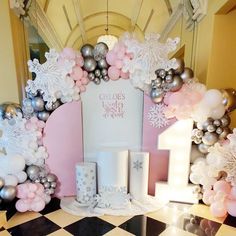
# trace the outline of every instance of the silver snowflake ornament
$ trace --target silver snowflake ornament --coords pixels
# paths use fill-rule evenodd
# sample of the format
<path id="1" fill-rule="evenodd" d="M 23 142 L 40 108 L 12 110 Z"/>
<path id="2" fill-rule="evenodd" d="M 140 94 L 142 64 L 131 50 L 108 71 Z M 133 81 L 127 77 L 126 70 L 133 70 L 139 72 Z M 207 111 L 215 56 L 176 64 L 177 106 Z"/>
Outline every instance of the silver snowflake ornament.
<path id="1" fill-rule="evenodd" d="M 54 49 L 50 49 L 50 51 L 45 53 L 47 61 L 41 65 L 37 59 L 31 60 L 28 61 L 29 71 L 36 73 L 36 78 L 33 80 L 28 80 L 26 88 L 26 92 L 34 94 L 39 90 L 43 91 L 43 98 L 47 103 L 50 107 L 57 99 L 61 99 L 62 103 L 68 102 L 79 99 L 78 91 L 72 78 L 67 75 L 72 71 L 72 69 L 76 62 L 69 60 L 65 60 L 64 64 L 58 62 L 59 55 Z"/>
<path id="2" fill-rule="evenodd" d="M 138 172 L 140 168 L 141 170 L 143 167 L 143 162 L 141 162 L 138 160 L 136 161 L 134 161 L 133 164 L 133 168 L 137 170 Z"/>
<path id="3" fill-rule="evenodd" d="M 166 106 L 162 103 L 161 103 L 151 106 L 149 111 L 148 114 L 147 114 L 150 125 L 155 128 L 161 128 L 166 126 L 169 125 L 169 122 L 164 113 L 164 109 Z"/>

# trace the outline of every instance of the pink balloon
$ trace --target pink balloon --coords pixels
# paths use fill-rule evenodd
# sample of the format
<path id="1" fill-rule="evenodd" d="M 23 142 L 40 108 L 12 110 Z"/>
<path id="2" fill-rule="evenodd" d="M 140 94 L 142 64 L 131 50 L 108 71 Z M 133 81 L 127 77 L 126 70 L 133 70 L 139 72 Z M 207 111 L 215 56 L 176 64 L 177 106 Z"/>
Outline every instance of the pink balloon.
<path id="1" fill-rule="evenodd" d="M 84 70 L 83 72 L 83 76 L 85 79 L 88 75 L 88 72 Z"/>
<path id="2" fill-rule="evenodd" d="M 75 60 L 76 65 L 80 66 L 81 67 L 84 65 L 84 61 L 82 56 L 80 54 L 78 57 L 78 54 Z"/>
<path id="3" fill-rule="evenodd" d="M 43 200 L 39 200 L 41 201 L 36 201 L 32 203 L 31 208 L 32 211 L 37 212 L 38 212 L 44 209 L 45 205 L 45 201 Z"/>
<path id="4" fill-rule="evenodd" d="M 29 208 L 28 203 L 27 205 L 25 201 L 24 203 L 24 201 L 20 199 L 21 200 L 18 200 L 15 205 L 15 206 L 17 210 L 17 211 L 21 212 L 25 212 L 29 210 Z"/>
<path id="5" fill-rule="evenodd" d="M 117 60 L 115 64 L 115 66 L 119 69 L 121 69 L 123 66 L 123 61 L 121 60 Z"/>
<path id="6" fill-rule="evenodd" d="M 78 80 L 82 78 L 83 74 L 83 71 L 80 67 L 76 66 L 75 68 L 74 66 L 72 73 L 70 74 L 71 78 L 75 79 L 73 80 Z"/>
<path id="7" fill-rule="evenodd" d="M 82 84 L 82 81 L 78 80 L 77 79 L 76 84 L 79 88 Z"/>
<path id="8" fill-rule="evenodd" d="M 45 128 L 45 122 L 39 120 L 37 123 L 37 126 L 40 128 Z"/>
<path id="9" fill-rule="evenodd" d="M 76 53 L 74 49 L 72 48 L 66 47 L 68 48 L 64 48 L 60 55 L 60 58 L 62 58 L 70 60 L 75 60 L 76 56 Z"/>
<path id="10" fill-rule="evenodd" d="M 126 72 L 126 73 L 121 70 L 120 73 L 120 77 L 123 79 L 129 79 L 129 72 Z"/>
<path id="11" fill-rule="evenodd" d="M 219 180 L 221 181 L 217 181 L 214 185 L 213 187 L 214 191 L 221 191 L 225 193 L 225 194 L 229 194 L 231 190 L 231 185 L 227 182 L 223 180 Z"/>
<path id="12" fill-rule="evenodd" d="M 86 91 L 86 87 L 82 85 L 78 88 L 80 88 L 80 92 L 85 92 Z"/>
<path id="13" fill-rule="evenodd" d="M 124 58 L 125 54 L 125 52 L 119 51 L 117 54 L 117 58 L 121 60 Z"/>
<path id="14" fill-rule="evenodd" d="M 112 67 L 109 67 L 108 71 L 108 75 L 111 80 L 118 80 L 120 75 L 120 70 L 114 66 L 110 66 Z"/>
<path id="15" fill-rule="evenodd" d="M 210 209 L 211 212 L 214 217 L 222 217 L 226 216 L 227 212 L 226 206 L 224 202 L 215 202 L 211 204 Z"/>
<path id="16" fill-rule="evenodd" d="M 228 212 L 231 216 L 236 217 L 236 201 L 234 200 L 227 200 L 226 203 L 226 207 Z"/>
<path id="17" fill-rule="evenodd" d="M 109 50 L 106 56 L 107 63 L 110 65 L 115 65 L 117 59 L 116 55 L 112 49 L 110 52 Z"/>
<path id="18" fill-rule="evenodd" d="M 213 203 L 212 200 L 213 198 L 211 197 L 215 195 L 215 191 L 211 190 L 206 190 L 205 192 L 204 190 L 203 197 L 203 202 L 207 205 L 209 205 Z"/>
<path id="19" fill-rule="evenodd" d="M 235 186 L 231 188 L 231 193 L 230 194 L 233 199 L 236 200 L 236 186 Z"/>
<path id="20" fill-rule="evenodd" d="M 84 78 L 84 76 L 81 80 L 81 81 L 83 85 L 87 85 L 89 83 L 89 79 L 88 78 Z"/>

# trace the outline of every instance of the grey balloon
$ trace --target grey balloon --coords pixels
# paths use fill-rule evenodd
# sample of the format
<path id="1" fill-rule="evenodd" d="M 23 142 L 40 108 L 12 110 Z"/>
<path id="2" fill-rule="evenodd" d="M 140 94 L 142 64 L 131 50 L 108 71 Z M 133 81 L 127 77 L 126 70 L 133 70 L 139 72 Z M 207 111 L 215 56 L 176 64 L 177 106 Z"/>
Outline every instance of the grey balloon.
<path id="1" fill-rule="evenodd" d="M 104 76 L 108 74 L 108 70 L 106 69 L 102 69 L 101 72 L 102 75 Z"/>
<path id="2" fill-rule="evenodd" d="M 109 81 L 109 77 L 110 76 L 106 75 L 104 77 L 103 75 L 103 79 L 105 82 Z"/>
<path id="3" fill-rule="evenodd" d="M 227 127 L 230 123 L 230 117 L 227 115 L 225 115 L 220 119 L 221 123 L 221 127 Z"/>
<path id="4" fill-rule="evenodd" d="M 219 120 L 215 120 L 214 119 L 213 124 L 218 127 L 221 126 L 221 121 Z"/>
<path id="5" fill-rule="evenodd" d="M 95 76 L 93 72 L 89 72 L 91 73 L 88 73 L 88 76 L 89 80 L 93 81 L 95 78 Z"/>
<path id="6" fill-rule="evenodd" d="M 48 177 L 46 177 L 48 182 L 56 182 L 57 180 L 57 176 L 54 174 L 51 173 L 46 176 Z"/>
<path id="7" fill-rule="evenodd" d="M 202 143 L 198 145 L 198 149 L 201 153 L 206 154 L 208 153 L 208 150 L 210 146 L 207 145 L 203 143 Z"/>
<path id="8" fill-rule="evenodd" d="M 219 139 L 217 134 L 215 133 L 206 132 L 202 138 L 202 142 L 205 144 L 210 146 L 215 144 L 218 140 Z"/>
<path id="9" fill-rule="evenodd" d="M 172 83 L 173 81 L 173 76 L 172 75 L 168 75 L 165 77 L 165 81 L 168 83 Z"/>
<path id="10" fill-rule="evenodd" d="M 45 188 L 50 188 L 50 183 L 48 182 L 46 182 L 43 184 Z"/>
<path id="11" fill-rule="evenodd" d="M 218 127 L 216 130 L 216 133 L 219 134 L 219 135 L 223 133 L 224 129 L 222 127 Z"/>
<path id="12" fill-rule="evenodd" d="M 204 133 L 203 132 L 202 130 L 197 130 L 195 133 L 196 137 L 201 138 L 202 138 Z"/>
<path id="13" fill-rule="evenodd" d="M 100 78 L 96 77 L 95 78 L 93 82 L 98 85 L 102 82 L 101 81 Z"/>
<path id="14" fill-rule="evenodd" d="M 162 68 L 159 72 L 159 76 L 162 78 L 165 78 L 166 74 L 166 71 L 163 69 Z"/>
<path id="15" fill-rule="evenodd" d="M 208 132 L 212 132 L 216 131 L 216 126 L 212 124 L 210 124 L 209 126 L 208 124 L 207 130 Z"/>
<path id="16" fill-rule="evenodd" d="M 39 177 L 40 169 L 41 168 L 35 165 L 30 165 L 26 170 L 26 172 L 29 178 L 34 181 L 35 180 Z"/>
<path id="17" fill-rule="evenodd" d="M 175 73 L 174 74 L 174 69 L 170 68 L 172 69 L 170 69 L 167 71 L 167 75 L 172 75 L 172 77 Z"/>
<path id="18" fill-rule="evenodd" d="M 94 47 L 90 44 L 86 44 L 82 46 L 81 49 L 81 53 L 84 58 L 91 57 L 93 57 L 93 53 Z"/>
<path id="19" fill-rule="evenodd" d="M 226 139 L 228 134 L 232 133 L 231 132 L 231 131 L 228 127 L 224 127 L 226 128 L 223 128 L 223 132 L 219 135 L 219 139 Z"/>
<path id="20" fill-rule="evenodd" d="M 36 97 L 32 98 L 32 102 L 31 100 L 32 106 L 34 110 L 34 111 L 38 112 L 36 111 L 43 111 L 44 109 L 44 100 L 40 97 Z"/>
<path id="21" fill-rule="evenodd" d="M 180 90 L 183 84 L 183 81 L 180 76 L 176 75 L 173 77 L 173 82 L 171 83 L 171 87 L 170 91 L 173 92 L 175 92 L 179 90 L 179 88 Z"/>
<path id="22" fill-rule="evenodd" d="M 37 116 L 39 120 L 45 121 L 46 122 L 50 115 L 50 113 L 46 111 L 40 111 L 42 112 L 38 112 Z"/>
<path id="23" fill-rule="evenodd" d="M 184 60 L 179 58 L 177 58 L 176 61 L 177 65 L 177 69 L 175 69 L 175 73 L 180 75 L 181 74 L 183 73 L 185 66 Z"/>
<path id="24" fill-rule="evenodd" d="M 90 72 L 94 71 L 97 66 L 97 63 L 93 57 L 88 57 L 84 59 L 84 63 L 83 67 L 85 71 L 86 70 L 88 72 Z"/>
<path id="25" fill-rule="evenodd" d="M 150 97 L 151 99 L 154 103 L 158 103 L 162 102 L 162 101 L 164 97 L 164 93 L 163 91 L 159 89 L 153 88 L 150 93 Z"/>
<path id="26" fill-rule="evenodd" d="M 0 177 L 0 189 L 4 186 L 5 182 L 3 178 Z"/>
<path id="27" fill-rule="evenodd" d="M 97 63 L 99 68 L 102 69 L 107 69 L 108 67 L 108 66 L 107 62 L 105 58 L 100 59 Z"/>
<path id="28" fill-rule="evenodd" d="M 208 126 L 213 124 L 213 120 L 209 118 L 204 122 L 203 122 L 202 126 L 204 131 L 207 131 Z"/>
<path id="29" fill-rule="evenodd" d="M 95 77 L 99 77 L 101 75 L 101 71 L 98 69 L 97 69 L 94 71 Z"/>
<path id="30" fill-rule="evenodd" d="M 14 199 L 16 196 L 16 187 L 8 185 L 4 186 L 0 191 L 0 196 L 5 202 L 9 202 L 13 200 L 14 200 Z"/>
<path id="31" fill-rule="evenodd" d="M 50 188 L 51 187 L 52 188 L 56 188 L 57 184 L 56 182 L 51 182 Z"/>
<path id="32" fill-rule="evenodd" d="M 59 107 L 61 105 L 59 101 L 58 100 L 51 105 L 53 106 L 48 106 L 46 103 L 45 108 L 47 111 L 53 111 Z"/>
<path id="33" fill-rule="evenodd" d="M 183 72 L 181 73 L 180 77 L 184 80 L 190 79 L 194 77 L 194 73 L 193 70 L 187 67 L 185 67 Z"/>
<path id="34" fill-rule="evenodd" d="M 43 178 L 41 178 L 40 182 L 44 184 L 45 183 L 47 182 L 47 178 L 45 177 Z"/>
<path id="35" fill-rule="evenodd" d="M 101 42 L 100 42 L 96 44 L 93 52 L 94 54 L 94 58 L 97 62 L 98 61 L 102 59 L 105 58 L 108 51 L 109 50 L 107 45 L 105 43 Z"/>

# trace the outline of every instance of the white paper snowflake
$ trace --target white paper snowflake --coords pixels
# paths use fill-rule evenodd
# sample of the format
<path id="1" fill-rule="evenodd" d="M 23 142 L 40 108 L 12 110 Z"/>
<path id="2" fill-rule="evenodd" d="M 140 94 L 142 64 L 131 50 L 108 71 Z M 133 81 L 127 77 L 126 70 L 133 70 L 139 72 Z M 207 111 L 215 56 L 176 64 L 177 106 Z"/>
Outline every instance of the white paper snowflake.
<path id="1" fill-rule="evenodd" d="M 45 159 L 48 155 L 44 146 L 39 147 L 37 143 L 37 138 L 42 135 L 39 131 L 35 130 L 27 130 L 25 124 L 28 121 L 19 114 L 9 121 L 5 119 L 0 121 L 0 130 L 2 134 L 0 138 L 0 149 L 5 151 L 8 155 L 20 155 L 24 157 L 27 165 L 34 164 L 39 165 L 43 165 Z"/>
<path id="2" fill-rule="evenodd" d="M 35 72 L 36 76 L 35 80 L 28 80 L 26 88 L 26 92 L 36 94 L 37 90 L 41 90 L 44 92 L 43 97 L 44 101 L 48 102 L 48 106 L 51 106 L 57 99 L 61 99 L 63 103 L 72 101 L 73 100 L 79 100 L 79 95 L 74 82 L 72 78 L 67 75 L 72 71 L 72 67 L 76 64 L 74 61 L 65 60 L 63 64 L 58 65 L 58 59 L 59 55 L 54 49 L 50 49 L 50 51 L 45 53 L 47 61 L 41 65 L 37 59 L 32 60 L 34 61 L 28 60 L 28 64 L 30 72 Z"/>
<path id="3" fill-rule="evenodd" d="M 124 65 L 122 69 L 125 72 L 129 72 L 131 81 L 134 86 L 143 90 L 147 89 L 147 85 L 150 85 L 152 80 L 156 79 L 155 71 L 158 69 L 163 69 L 168 70 L 171 68 L 177 69 L 176 59 L 169 60 L 168 54 L 176 49 L 177 45 L 179 42 L 179 38 L 171 39 L 167 39 L 166 43 L 160 43 L 159 41 L 160 35 L 153 33 L 145 36 L 145 41 L 142 43 L 137 41 L 133 39 L 128 36 L 124 37 L 123 41 L 127 48 L 127 52 L 133 55 L 132 59 L 128 59 L 124 60 Z"/>
<path id="4" fill-rule="evenodd" d="M 141 170 L 143 167 L 143 162 L 142 162 L 138 160 L 136 161 L 134 161 L 133 164 L 133 168 L 137 170 L 138 172 L 140 168 Z"/>
<path id="5" fill-rule="evenodd" d="M 208 164 L 214 167 L 219 171 L 223 171 L 227 173 L 226 181 L 231 182 L 232 186 L 236 186 L 236 148 L 235 144 L 227 144 L 222 146 L 218 143 L 216 143 L 213 147 L 209 148 L 209 153 L 207 156 L 207 160 Z"/>
<path id="6" fill-rule="evenodd" d="M 161 128 L 166 126 L 169 125 L 169 122 L 164 113 L 164 109 L 166 106 L 162 103 L 161 103 L 151 106 L 148 114 L 148 118 L 150 125 L 154 127 L 155 128 Z"/>

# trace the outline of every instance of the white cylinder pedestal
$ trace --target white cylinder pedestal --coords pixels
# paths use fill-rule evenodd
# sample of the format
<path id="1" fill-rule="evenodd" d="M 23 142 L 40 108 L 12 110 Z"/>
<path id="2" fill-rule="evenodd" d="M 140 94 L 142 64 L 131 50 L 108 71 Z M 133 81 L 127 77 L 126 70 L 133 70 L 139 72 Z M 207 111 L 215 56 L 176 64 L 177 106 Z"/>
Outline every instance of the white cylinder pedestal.
<path id="1" fill-rule="evenodd" d="M 94 200 L 95 195 L 96 197 L 96 163 L 88 162 L 84 162 L 82 163 L 78 163 L 76 166 L 76 184 L 77 196 L 76 198 L 78 202 L 81 206 L 89 206 Z"/>
<path id="2" fill-rule="evenodd" d="M 130 176 L 129 183 L 130 193 L 133 198 L 137 200 L 142 202 L 143 200 L 144 202 L 147 197 L 148 191 L 148 186 L 149 166 L 149 153 L 145 152 L 130 152 Z"/>

